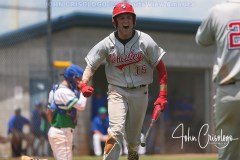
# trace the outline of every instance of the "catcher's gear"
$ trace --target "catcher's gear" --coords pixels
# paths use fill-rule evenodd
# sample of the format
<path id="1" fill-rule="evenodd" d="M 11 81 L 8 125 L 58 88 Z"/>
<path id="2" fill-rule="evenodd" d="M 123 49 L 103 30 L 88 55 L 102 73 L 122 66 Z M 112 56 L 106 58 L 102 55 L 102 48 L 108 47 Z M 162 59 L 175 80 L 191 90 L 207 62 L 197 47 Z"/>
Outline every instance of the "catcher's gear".
<path id="1" fill-rule="evenodd" d="M 94 90 L 91 86 L 89 86 L 85 83 L 84 82 L 80 82 L 78 85 L 78 87 L 83 94 L 84 97 L 89 97 L 93 94 Z"/>
<path id="2" fill-rule="evenodd" d="M 63 110 L 58 112 L 62 113 L 60 112 L 63 112 L 65 114 L 67 109 L 68 110 L 69 110 L 68 106 L 65 104 L 57 104 L 54 99 L 53 99 L 52 103 L 47 104 L 49 105 L 48 108 L 53 111 L 58 110 Z M 55 93 L 59 88 L 59 84 L 54 84 L 52 90 L 53 94 L 55 94 Z M 80 95 L 79 91 L 78 90 L 74 90 L 74 92 L 77 98 L 79 99 Z"/>
<path id="3" fill-rule="evenodd" d="M 71 89 L 71 90 L 75 91 L 73 90 L 77 89 L 77 85 L 75 79 L 76 78 L 82 78 L 83 73 L 83 69 L 80 66 L 73 64 L 67 68 L 64 73 L 64 77 L 65 79 L 68 83 Z"/>
<path id="4" fill-rule="evenodd" d="M 154 112 L 156 109 L 156 113 L 159 109 L 162 111 L 164 111 L 166 107 L 167 103 L 167 91 L 160 91 L 159 96 L 155 102 L 154 105 Z"/>
<path id="5" fill-rule="evenodd" d="M 115 28 L 116 26 L 117 28 L 116 16 L 117 16 L 124 13 L 128 13 L 133 15 L 133 22 L 135 26 L 136 22 L 136 15 L 135 13 L 132 5 L 126 2 L 121 2 L 116 5 L 115 6 L 113 9 L 112 16 L 112 22 Z"/>
<path id="6" fill-rule="evenodd" d="M 66 114 L 70 115 L 71 118 L 74 123 L 76 124 L 77 120 L 76 115 L 77 117 L 77 112 L 75 108 L 73 108 L 69 109 L 67 105 L 63 104 L 57 104 L 54 99 L 53 99 L 52 103 L 47 104 L 49 105 L 48 108 L 52 111 L 56 112 L 60 114 L 66 115 Z M 55 84 L 52 89 L 53 93 L 54 95 L 56 91 L 59 87 L 59 85 L 58 84 Z M 75 94 L 79 99 L 79 93 L 75 92 Z M 49 113 L 49 119 L 47 120 L 52 121 L 50 116 L 51 116 Z"/>

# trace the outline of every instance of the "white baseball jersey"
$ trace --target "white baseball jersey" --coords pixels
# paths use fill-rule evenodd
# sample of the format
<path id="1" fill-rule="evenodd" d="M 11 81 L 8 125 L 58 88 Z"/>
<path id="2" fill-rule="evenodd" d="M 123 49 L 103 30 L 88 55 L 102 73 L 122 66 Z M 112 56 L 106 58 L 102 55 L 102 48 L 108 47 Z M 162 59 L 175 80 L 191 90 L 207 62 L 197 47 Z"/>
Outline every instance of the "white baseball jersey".
<path id="1" fill-rule="evenodd" d="M 213 81 L 214 81 L 220 84 L 226 84 L 236 80 L 240 80 L 240 0 L 230 0 L 224 3 L 217 5 L 211 9 L 208 17 L 204 20 L 199 28 L 196 36 L 196 40 L 198 44 L 205 46 L 211 45 L 215 43 L 217 44 L 216 59 L 214 63 L 213 72 Z"/>
<path id="2" fill-rule="evenodd" d="M 86 105 L 87 100 L 88 99 L 84 97 L 82 93 L 81 92 L 79 99 L 76 95 L 72 90 L 65 86 L 60 84 L 58 88 L 54 93 L 53 90 L 49 93 L 49 104 L 53 103 L 53 99 L 57 105 L 59 105 L 58 107 L 65 110 L 72 109 L 70 108 L 74 107 L 78 110 L 84 110 Z M 48 107 L 52 110 L 54 110 L 54 108 L 51 108 L 50 104 Z"/>
<path id="3" fill-rule="evenodd" d="M 148 84 L 152 83 L 153 79 L 153 72 L 154 68 L 158 63 L 161 59 L 165 52 L 162 48 L 159 47 L 151 37 L 147 34 L 136 30 L 133 37 L 128 43 L 124 45 L 115 37 L 114 32 L 94 46 L 88 54 L 85 59 L 88 65 L 95 70 L 96 70 L 106 58 L 105 70 L 108 83 L 118 86 L 125 87 L 136 87 L 141 85 Z"/>

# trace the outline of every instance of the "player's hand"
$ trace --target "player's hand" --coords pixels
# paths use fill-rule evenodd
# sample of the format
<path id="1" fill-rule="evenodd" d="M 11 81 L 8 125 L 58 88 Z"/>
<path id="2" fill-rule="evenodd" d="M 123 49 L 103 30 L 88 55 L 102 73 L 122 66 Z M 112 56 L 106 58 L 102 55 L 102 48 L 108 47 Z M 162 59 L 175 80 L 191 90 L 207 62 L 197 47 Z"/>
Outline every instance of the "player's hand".
<path id="1" fill-rule="evenodd" d="M 167 104 L 167 98 L 165 96 L 161 96 L 159 97 L 158 97 L 156 101 L 154 103 L 154 108 L 158 106 L 159 107 L 160 107 L 162 113 L 166 108 Z"/>
<path id="2" fill-rule="evenodd" d="M 167 100 L 166 97 L 162 96 L 160 97 L 158 97 L 154 104 L 154 110 L 152 114 L 152 119 L 156 121 L 158 118 L 160 114 L 161 111 L 162 113 L 165 109 L 167 104 Z"/>
<path id="3" fill-rule="evenodd" d="M 89 86 L 85 83 L 84 82 L 80 82 L 79 84 L 78 82 L 78 87 L 81 92 L 82 92 L 84 97 L 89 97 L 93 94 L 94 90 L 91 86 Z"/>

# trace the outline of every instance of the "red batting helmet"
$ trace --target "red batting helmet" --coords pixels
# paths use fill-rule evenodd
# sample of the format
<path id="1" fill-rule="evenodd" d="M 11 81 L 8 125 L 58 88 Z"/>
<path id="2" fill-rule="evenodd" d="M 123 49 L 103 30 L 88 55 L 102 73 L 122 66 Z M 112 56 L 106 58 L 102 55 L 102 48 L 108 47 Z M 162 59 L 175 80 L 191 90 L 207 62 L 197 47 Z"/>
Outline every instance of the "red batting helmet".
<path id="1" fill-rule="evenodd" d="M 121 14 L 125 13 L 129 13 L 133 15 L 133 22 L 135 26 L 136 22 L 136 15 L 135 13 L 132 5 L 126 2 L 121 2 L 116 5 L 115 6 L 113 9 L 112 18 L 113 25 L 116 26 L 117 23 L 116 22 L 115 17 Z"/>

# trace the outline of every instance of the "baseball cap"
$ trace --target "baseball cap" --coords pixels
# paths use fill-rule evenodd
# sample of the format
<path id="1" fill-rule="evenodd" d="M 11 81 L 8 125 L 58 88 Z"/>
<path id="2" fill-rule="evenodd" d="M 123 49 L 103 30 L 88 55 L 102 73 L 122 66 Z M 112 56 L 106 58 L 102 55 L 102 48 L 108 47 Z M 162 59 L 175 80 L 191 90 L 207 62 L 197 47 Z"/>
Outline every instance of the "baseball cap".
<path id="1" fill-rule="evenodd" d="M 105 107 L 101 107 L 98 109 L 98 113 L 101 114 L 106 114 L 107 112 L 107 111 Z"/>
<path id="2" fill-rule="evenodd" d="M 19 106 L 14 106 L 14 111 L 20 111 L 21 109 L 21 107 Z"/>

